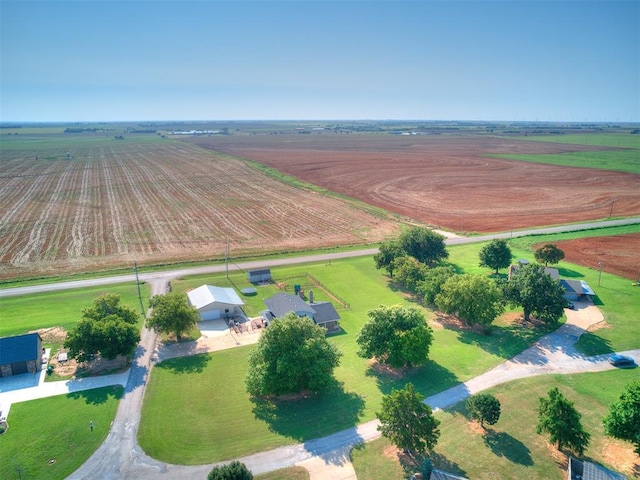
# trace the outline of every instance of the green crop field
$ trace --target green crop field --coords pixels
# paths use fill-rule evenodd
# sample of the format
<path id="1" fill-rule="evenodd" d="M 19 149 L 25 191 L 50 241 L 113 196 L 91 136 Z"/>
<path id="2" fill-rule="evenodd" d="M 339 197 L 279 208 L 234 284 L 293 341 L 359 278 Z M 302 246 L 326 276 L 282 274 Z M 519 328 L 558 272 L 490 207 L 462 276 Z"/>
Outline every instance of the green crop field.
<path id="1" fill-rule="evenodd" d="M 538 136 L 516 137 L 521 140 L 558 143 L 606 147 L 615 147 L 615 150 L 601 150 L 582 152 L 577 152 L 549 155 L 490 155 L 494 157 L 538 163 L 617 171 L 627 173 L 640 174 L 640 135 L 626 134 L 571 134 L 555 136 Z"/>

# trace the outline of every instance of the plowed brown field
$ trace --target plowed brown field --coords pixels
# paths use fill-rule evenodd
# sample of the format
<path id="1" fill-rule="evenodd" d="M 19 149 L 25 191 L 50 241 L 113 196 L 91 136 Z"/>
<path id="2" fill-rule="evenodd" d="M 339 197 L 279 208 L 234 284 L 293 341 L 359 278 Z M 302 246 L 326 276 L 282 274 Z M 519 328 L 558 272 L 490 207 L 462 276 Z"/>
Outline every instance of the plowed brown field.
<path id="1" fill-rule="evenodd" d="M 524 141 L 494 137 L 367 135 L 316 134 L 312 135 L 229 136 L 195 138 L 191 141 L 211 149 L 256 160 L 292 176 L 437 227 L 465 232 L 490 232 L 607 218 L 613 211 L 613 216 L 640 215 L 640 176 L 609 171 L 557 166 L 492 158 L 491 154 L 549 154 L 595 150 L 599 147 Z"/>
<path id="2" fill-rule="evenodd" d="M 74 143 L 73 154 L 67 159 L 67 147 L 41 147 L 35 139 L 33 147 L 2 150 L 0 181 L 0 278 L 54 274 L 117 266 L 133 266 L 133 261 L 154 263 L 223 257 L 228 239 L 232 255 L 379 242 L 398 230 L 398 222 L 383 215 L 376 216 L 348 202 L 284 184 L 247 166 L 246 162 L 210 152 L 186 143 L 160 140 L 140 144 L 123 142 Z"/>
<path id="3" fill-rule="evenodd" d="M 601 261 L 603 271 L 609 273 L 636 281 L 640 279 L 640 232 L 626 235 L 602 237 L 595 237 L 561 241 L 556 243 L 565 253 L 565 260 L 572 263 L 598 269 Z"/>

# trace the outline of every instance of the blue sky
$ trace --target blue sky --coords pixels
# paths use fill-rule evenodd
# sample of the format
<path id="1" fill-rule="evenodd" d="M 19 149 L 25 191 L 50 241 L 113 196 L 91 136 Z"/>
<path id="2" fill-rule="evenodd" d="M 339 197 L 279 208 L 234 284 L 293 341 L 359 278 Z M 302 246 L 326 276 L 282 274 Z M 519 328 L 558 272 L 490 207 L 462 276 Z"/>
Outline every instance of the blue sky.
<path id="1" fill-rule="evenodd" d="M 114 1 L 104 0 L 60 1 L 0 0 L 1 36 L 1 121 L 231 120 L 266 119 L 338 119 L 606 121 L 640 121 L 640 0 L 554 1 L 535 0 L 411 1 L 395 0 L 299 1 Z"/>

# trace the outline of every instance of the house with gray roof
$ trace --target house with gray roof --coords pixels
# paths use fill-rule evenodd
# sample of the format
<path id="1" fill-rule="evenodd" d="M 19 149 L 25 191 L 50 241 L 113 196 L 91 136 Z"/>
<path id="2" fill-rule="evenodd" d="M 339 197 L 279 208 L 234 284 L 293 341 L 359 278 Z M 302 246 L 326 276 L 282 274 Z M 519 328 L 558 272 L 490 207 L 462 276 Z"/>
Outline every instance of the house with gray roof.
<path id="1" fill-rule="evenodd" d="M 567 472 L 567 480 L 626 480 L 626 476 L 617 472 L 615 472 L 604 467 L 590 462 L 578 460 L 570 457 Z"/>
<path id="2" fill-rule="evenodd" d="M 15 375 L 26 373 L 36 373 L 42 369 L 42 359 L 43 353 L 42 340 L 38 333 L 31 333 L 27 334 L 0 338 L 0 377 L 9 377 Z"/>
<path id="3" fill-rule="evenodd" d="M 334 306 L 329 302 L 318 302 L 308 303 L 299 296 L 286 293 L 279 293 L 264 300 L 267 310 L 261 314 L 268 322 L 284 316 L 292 311 L 299 317 L 307 316 L 317 324 L 330 331 L 338 330 L 340 317 Z"/>

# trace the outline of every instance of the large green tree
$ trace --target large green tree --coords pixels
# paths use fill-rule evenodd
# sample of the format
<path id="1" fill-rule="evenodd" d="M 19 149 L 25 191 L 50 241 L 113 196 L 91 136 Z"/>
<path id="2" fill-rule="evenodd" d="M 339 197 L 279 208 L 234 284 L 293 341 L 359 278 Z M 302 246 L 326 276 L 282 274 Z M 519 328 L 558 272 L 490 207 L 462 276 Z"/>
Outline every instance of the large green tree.
<path id="1" fill-rule="evenodd" d="M 455 315 L 469 325 L 479 325 L 488 326 L 500 315 L 504 312 L 504 305 L 503 294 L 494 280 L 485 276 L 469 274 L 455 275 L 447 279 L 441 288 L 441 292 L 435 297 L 435 305 L 443 312 Z"/>
<path id="2" fill-rule="evenodd" d="M 567 303 L 564 297 L 565 292 L 559 281 L 553 279 L 545 272 L 543 266 L 530 264 L 518 268 L 508 283 L 504 284 L 504 295 L 511 306 L 523 306 L 525 321 L 529 321 L 531 313 L 546 323 L 555 324 L 562 316 Z"/>
<path id="3" fill-rule="evenodd" d="M 551 264 L 556 264 L 560 262 L 565 256 L 564 251 L 562 250 L 554 244 L 546 244 L 541 247 L 535 250 L 534 255 L 537 262 L 542 263 L 546 266 L 550 263 Z"/>
<path id="4" fill-rule="evenodd" d="M 449 257 L 444 241 L 445 237 L 428 229 L 419 227 L 413 227 L 402 232 L 398 239 L 398 243 L 402 251 L 429 267 L 433 267 L 441 261 Z"/>
<path id="5" fill-rule="evenodd" d="M 609 412 L 603 421 L 605 433 L 610 436 L 631 442 L 635 448 L 635 452 L 640 456 L 640 381 L 633 381 L 625 387 L 617 402 L 612 403 L 609 408 Z"/>
<path id="6" fill-rule="evenodd" d="M 499 419 L 501 412 L 501 404 L 497 398 L 489 394 L 477 394 L 469 397 L 466 401 L 466 406 L 468 414 L 470 418 L 478 421 L 484 428 L 484 424 L 494 425 Z"/>
<path id="7" fill-rule="evenodd" d="M 385 395 L 382 399 L 381 411 L 376 414 L 380 420 L 379 431 L 394 444 L 399 448 L 414 454 L 422 453 L 427 449 L 433 449 L 437 443 L 440 434 L 439 427 L 440 421 L 435 418 L 431 409 L 423 400 L 422 396 L 417 392 L 412 384 L 408 383 L 404 389 L 398 390 L 394 389 L 389 395 Z"/>
<path id="8" fill-rule="evenodd" d="M 442 287 L 447 280 L 457 274 L 452 266 L 437 266 L 426 270 L 423 273 L 424 277 L 423 280 L 418 282 L 416 294 L 417 293 L 422 296 L 425 303 L 429 304 L 433 304 L 438 293 L 440 293 Z"/>
<path id="9" fill-rule="evenodd" d="M 590 438 L 590 434 L 584 430 L 580 420 L 582 416 L 575 408 L 573 403 L 564 397 L 557 387 L 553 387 L 548 393 L 548 398 L 539 398 L 537 434 L 548 433 L 552 444 L 556 444 L 559 450 L 567 448 L 582 456 L 589 443 Z"/>
<path id="10" fill-rule="evenodd" d="M 139 330 L 136 324 L 139 317 L 135 310 L 125 305 L 121 305 L 119 294 L 106 294 L 95 299 L 92 306 L 83 308 L 81 318 L 68 333 L 63 345 L 69 350 L 69 356 L 81 362 L 89 361 L 98 355 L 110 360 L 115 358 L 119 355 L 127 355 L 131 353 L 140 340 Z"/>
<path id="11" fill-rule="evenodd" d="M 396 258 L 405 255 L 397 241 L 388 241 L 380 244 L 378 252 L 374 256 L 375 265 L 377 269 L 385 269 L 391 278 L 394 275 L 395 263 Z"/>
<path id="12" fill-rule="evenodd" d="M 395 367 L 411 367 L 425 363 L 433 340 L 433 332 L 427 323 L 424 315 L 417 307 L 389 306 L 382 305 L 368 312 L 369 319 L 358 334 L 356 341 L 359 346 L 358 355 L 364 358 L 376 358 L 378 362 Z"/>
<path id="13" fill-rule="evenodd" d="M 407 255 L 396 258 L 394 262 L 395 266 L 395 281 L 411 292 L 416 292 L 419 282 L 424 281 L 425 272 L 429 270 L 425 265 L 417 260 L 413 257 Z"/>
<path id="14" fill-rule="evenodd" d="M 216 466 L 211 470 L 206 480 L 253 480 L 253 475 L 246 465 L 238 461 L 235 460 L 226 465 Z"/>
<path id="15" fill-rule="evenodd" d="M 482 247 L 479 253 L 480 262 L 478 265 L 494 269 L 497 275 L 499 269 L 508 267 L 511 263 L 512 253 L 505 239 L 495 239 Z"/>
<path id="16" fill-rule="evenodd" d="M 173 292 L 163 295 L 156 295 L 151 298 L 149 306 L 152 308 L 152 312 L 146 323 L 147 327 L 161 333 L 174 334 L 179 342 L 183 333 L 189 331 L 196 323 L 201 318 L 196 308 L 190 305 L 185 295 Z"/>
<path id="17" fill-rule="evenodd" d="M 271 322 L 262 334 L 257 346 L 249 356 L 249 367 L 245 382 L 248 393 L 255 397 L 301 393 L 305 391 L 317 392 L 326 389 L 334 382 L 333 371 L 339 365 L 341 354 L 335 345 L 327 340 L 324 328 L 314 324 L 308 317 L 298 317 L 294 313 L 290 313 Z"/>

